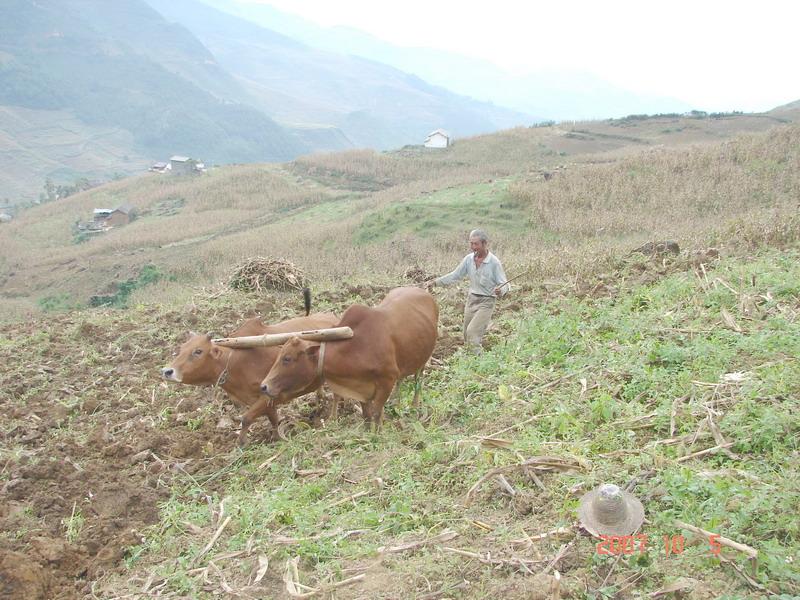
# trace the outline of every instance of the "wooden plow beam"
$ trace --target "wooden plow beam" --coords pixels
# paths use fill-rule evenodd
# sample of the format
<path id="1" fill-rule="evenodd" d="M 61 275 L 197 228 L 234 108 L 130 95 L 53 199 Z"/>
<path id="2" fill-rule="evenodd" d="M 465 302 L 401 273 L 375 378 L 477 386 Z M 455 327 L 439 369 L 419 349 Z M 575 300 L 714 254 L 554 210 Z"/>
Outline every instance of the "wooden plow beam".
<path id="1" fill-rule="evenodd" d="M 255 336 L 248 336 L 225 338 L 217 338 L 212 340 L 213 343 L 222 346 L 233 348 L 249 348 L 280 345 L 294 337 L 299 337 L 300 339 L 312 341 L 330 341 L 348 339 L 353 337 L 353 330 L 349 327 L 337 327 L 331 328 L 271 334 L 267 334 Z"/>

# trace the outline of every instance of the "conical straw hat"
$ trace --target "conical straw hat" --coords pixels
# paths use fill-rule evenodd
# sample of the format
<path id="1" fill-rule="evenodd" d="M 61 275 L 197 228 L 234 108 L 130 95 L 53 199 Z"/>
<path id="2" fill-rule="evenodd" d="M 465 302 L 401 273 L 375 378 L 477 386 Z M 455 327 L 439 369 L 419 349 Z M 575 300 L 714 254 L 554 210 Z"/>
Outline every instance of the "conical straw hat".
<path id="1" fill-rule="evenodd" d="M 599 487 L 586 493 L 581 499 L 578 509 L 578 514 L 581 525 L 593 535 L 630 535 L 639 529 L 644 519 L 644 509 L 642 504 L 636 497 L 613 484 L 604 484 Z"/>

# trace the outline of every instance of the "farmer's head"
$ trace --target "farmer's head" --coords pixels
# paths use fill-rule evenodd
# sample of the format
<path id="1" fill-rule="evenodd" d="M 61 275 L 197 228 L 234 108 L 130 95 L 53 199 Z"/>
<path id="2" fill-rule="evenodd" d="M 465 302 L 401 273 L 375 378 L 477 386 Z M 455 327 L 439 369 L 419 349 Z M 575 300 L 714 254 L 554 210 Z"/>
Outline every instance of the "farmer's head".
<path id="1" fill-rule="evenodd" d="M 488 243 L 489 241 L 486 232 L 481 229 L 473 229 L 469 235 L 469 242 L 471 251 L 481 256 L 485 255 L 488 248 Z"/>

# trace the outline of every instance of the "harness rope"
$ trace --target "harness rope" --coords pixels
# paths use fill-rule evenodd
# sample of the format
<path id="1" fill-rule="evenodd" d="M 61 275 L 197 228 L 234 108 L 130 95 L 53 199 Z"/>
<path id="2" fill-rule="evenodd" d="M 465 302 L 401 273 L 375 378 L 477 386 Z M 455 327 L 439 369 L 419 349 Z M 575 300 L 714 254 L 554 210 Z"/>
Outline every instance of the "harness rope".
<path id="1" fill-rule="evenodd" d="M 229 350 L 228 359 L 227 359 L 225 367 L 220 374 L 214 386 L 212 387 L 219 387 L 223 386 L 226 382 L 229 375 L 228 366 L 229 368 L 229 363 L 233 354 L 233 350 Z"/>
<path id="2" fill-rule="evenodd" d="M 324 367 L 324 359 L 326 346 L 326 342 L 322 341 L 320 345 L 320 349 L 319 353 L 317 369 L 316 374 L 320 379 L 320 384 L 324 383 L 324 375 L 323 371 Z"/>

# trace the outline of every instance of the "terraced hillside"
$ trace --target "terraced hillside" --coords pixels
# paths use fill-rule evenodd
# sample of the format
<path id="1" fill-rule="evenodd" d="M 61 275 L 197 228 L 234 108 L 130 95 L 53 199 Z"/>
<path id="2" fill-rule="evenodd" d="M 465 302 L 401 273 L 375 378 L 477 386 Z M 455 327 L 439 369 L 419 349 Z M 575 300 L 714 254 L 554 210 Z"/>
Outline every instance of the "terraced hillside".
<path id="1" fill-rule="evenodd" d="M 417 262 L 433 273 L 446 269 L 464 253 L 463 236 L 480 221 L 489 229 L 508 267 L 519 272 L 534 265 L 537 277 L 579 272 L 589 256 L 597 259 L 638 246 L 653 237 L 674 237 L 684 245 L 704 242 L 708 229 L 724 229 L 727 222 L 739 218 L 752 223 L 772 219 L 772 211 L 794 212 L 798 185 L 798 128 L 766 117 L 738 116 L 700 119 L 656 118 L 520 129 L 461 141 L 445 152 L 409 148 L 389 154 L 361 151 L 316 155 L 284 165 L 252 165 L 214 169 L 202 177 L 185 179 L 154 174 L 120 181 L 23 212 L 14 223 L 0 226 L 0 306 L 6 319 L 45 307 L 85 305 L 92 296 L 114 294 L 121 283 L 136 278 L 150 264 L 163 274 L 159 294 L 142 297 L 186 297 L 193 287 L 214 285 L 224 280 L 241 259 L 261 254 L 284 256 L 307 271 L 316 287 L 344 280 L 349 283 L 402 281 L 402 274 Z M 113 207 L 127 203 L 136 207 L 140 217 L 131 224 L 90 239 L 74 230 L 75 221 L 90 218 L 93 207 Z M 736 130 L 768 131 L 731 137 Z"/>

